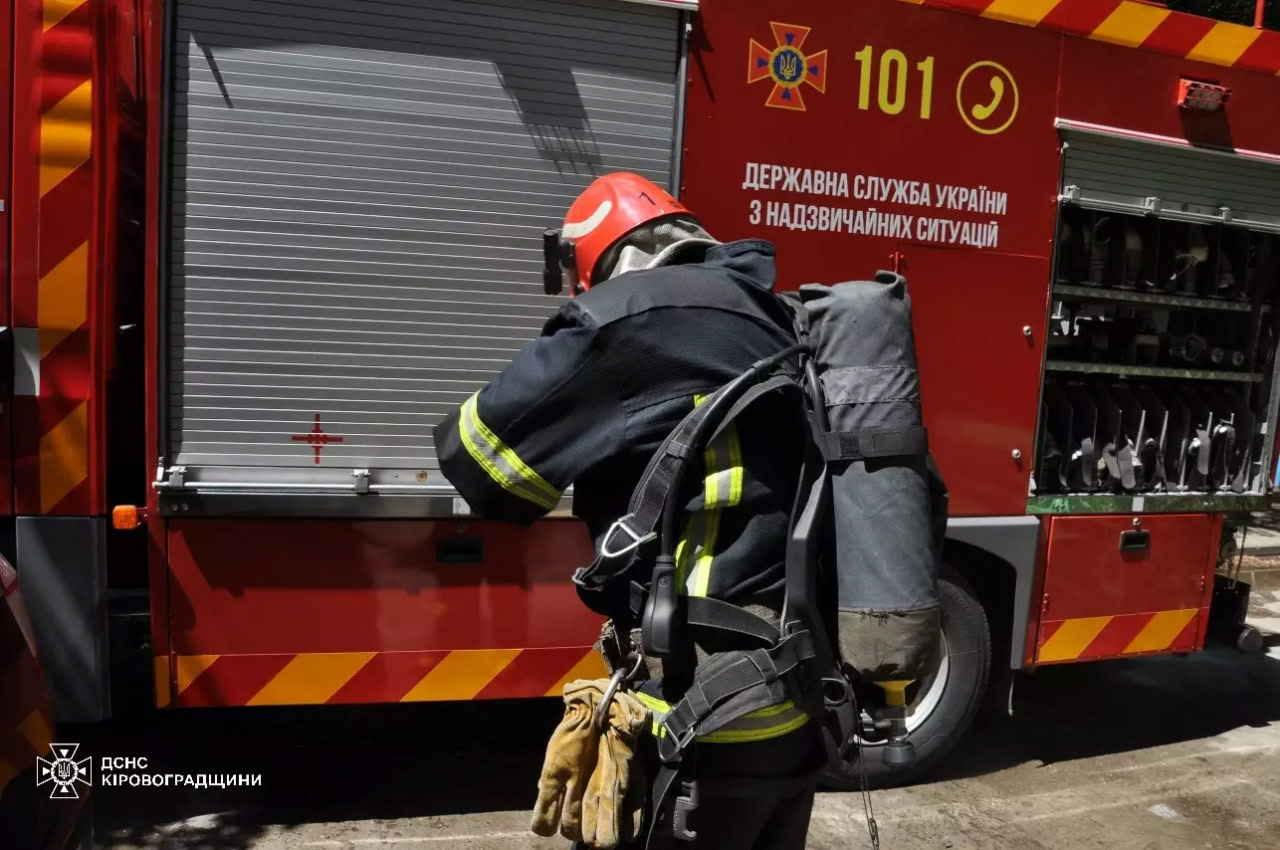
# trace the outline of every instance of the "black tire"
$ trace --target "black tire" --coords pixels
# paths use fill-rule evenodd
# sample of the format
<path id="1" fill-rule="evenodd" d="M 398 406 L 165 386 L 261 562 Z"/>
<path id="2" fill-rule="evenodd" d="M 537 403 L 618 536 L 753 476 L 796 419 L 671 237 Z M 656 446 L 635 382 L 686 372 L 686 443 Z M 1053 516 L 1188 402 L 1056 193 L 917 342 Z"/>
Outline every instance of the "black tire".
<path id="1" fill-rule="evenodd" d="M 983 608 L 971 587 L 956 571 L 944 565 L 939 581 L 943 631 L 946 640 L 949 669 L 939 700 L 922 722 L 908 736 L 918 755 L 914 764 L 898 768 L 887 766 L 881 756 L 881 747 L 871 743 L 864 744 L 865 770 L 869 785 L 874 788 L 892 787 L 909 783 L 931 770 L 942 761 L 968 729 L 983 703 L 992 664 L 992 646 L 987 619 Z M 824 784 L 836 790 L 855 790 L 860 787 L 860 774 L 855 750 L 850 753 L 850 776 L 841 776 L 831 773 L 824 777 Z"/>

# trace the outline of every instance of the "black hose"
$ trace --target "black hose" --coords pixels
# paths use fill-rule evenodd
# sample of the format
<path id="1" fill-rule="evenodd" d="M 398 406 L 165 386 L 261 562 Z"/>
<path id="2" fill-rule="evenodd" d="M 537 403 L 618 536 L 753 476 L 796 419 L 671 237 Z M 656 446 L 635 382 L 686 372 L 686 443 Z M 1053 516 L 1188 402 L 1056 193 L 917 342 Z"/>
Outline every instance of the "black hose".
<path id="1" fill-rule="evenodd" d="M 733 405 L 762 375 L 787 358 L 809 350 L 809 346 L 803 342 L 788 347 L 755 363 L 747 370 L 724 386 L 709 403 L 709 409 L 688 440 L 688 451 L 673 470 L 671 483 L 663 510 L 660 555 L 670 557 L 674 555 L 677 539 L 677 522 L 684 506 L 680 494 L 686 470 L 691 458 L 700 457 L 705 449 L 705 444 Z"/>

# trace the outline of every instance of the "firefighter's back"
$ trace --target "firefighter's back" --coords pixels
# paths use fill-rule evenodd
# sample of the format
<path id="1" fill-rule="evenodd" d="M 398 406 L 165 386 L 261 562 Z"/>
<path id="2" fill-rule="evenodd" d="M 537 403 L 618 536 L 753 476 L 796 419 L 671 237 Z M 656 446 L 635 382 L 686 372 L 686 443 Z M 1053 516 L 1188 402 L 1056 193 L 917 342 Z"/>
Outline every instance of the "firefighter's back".
<path id="1" fill-rule="evenodd" d="M 575 513 L 585 519 L 597 544 L 614 520 L 625 514 L 631 491 L 657 447 L 694 406 L 759 360 L 794 343 L 787 314 L 777 305 L 772 289 L 774 274 L 772 244 L 747 240 L 710 249 L 705 261 L 625 274 L 578 297 L 576 305 L 596 327 L 597 343 L 610 367 L 603 371 L 614 383 L 620 409 L 587 420 L 621 417 L 622 450 L 596 463 L 575 483 Z M 775 608 L 781 592 L 783 546 L 804 443 L 801 420 L 792 399 L 763 400 L 754 415 L 729 427 L 702 456 L 703 473 L 687 485 L 687 519 L 677 560 L 684 592 Z"/>

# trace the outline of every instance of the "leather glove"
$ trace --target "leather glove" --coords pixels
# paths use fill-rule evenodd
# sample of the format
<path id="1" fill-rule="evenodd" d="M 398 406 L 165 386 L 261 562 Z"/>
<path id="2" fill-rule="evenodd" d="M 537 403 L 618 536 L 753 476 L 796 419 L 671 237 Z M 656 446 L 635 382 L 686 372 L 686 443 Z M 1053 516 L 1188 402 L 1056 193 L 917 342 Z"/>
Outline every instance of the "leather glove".
<path id="1" fill-rule="evenodd" d="M 564 689 L 565 714 L 562 720 L 553 733 L 548 744 L 532 818 L 531 831 L 542 836 L 553 836 L 558 825 L 563 836 L 570 840 L 582 840 L 581 825 L 583 798 L 588 780 L 596 764 L 598 751 L 598 737 L 592 726 L 594 712 L 608 680 L 577 680 L 566 685 Z"/>
<path id="2" fill-rule="evenodd" d="M 630 693 L 618 692 L 609 708 L 608 725 L 599 746 L 595 768 L 588 782 L 582 808 L 582 839 L 589 847 L 610 850 L 639 836 L 643 816 L 646 787 L 643 763 L 637 752 L 640 737 L 645 734 L 651 722 L 650 712 Z"/>

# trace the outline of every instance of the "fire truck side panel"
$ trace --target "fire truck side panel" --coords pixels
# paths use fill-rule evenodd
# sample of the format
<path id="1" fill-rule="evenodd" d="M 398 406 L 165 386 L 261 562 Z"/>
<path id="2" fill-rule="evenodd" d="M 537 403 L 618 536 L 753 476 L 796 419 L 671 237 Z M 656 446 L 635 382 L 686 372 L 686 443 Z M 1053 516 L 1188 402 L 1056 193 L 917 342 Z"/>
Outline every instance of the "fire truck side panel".
<path id="1" fill-rule="evenodd" d="M 1032 453 L 1036 406 L 1014 388 L 1038 386 L 1040 374 L 1042 328 L 1046 307 L 1046 290 L 1033 284 L 1049 275 L 1048 259 L 999 253 L 982 254 L 979 262 L 958 261 L 958 250 L 902 243 L 899 250 L 906 255 L 914 310 L 913 319 L 921 360 L 921 391 L 931 423 L 930 445 L 941 464 L 947 482 L 955 494 L 955 516 L 973 515 L 975 503 L 996 514 L 1015 515 L 1022 512 Z M 983 292 L 983 305 L 1002 305 L 983 323 L 984 333 L 975 333 L 965 317 L 973 312 L 973 292 Z M 995 369 L 983 364 L 1001 364 Z"/>
<path id="2" fill-rule="evenodd" d="M 1195 143 L 1280 154 L 1280 136 L 1277 132 L 1274 103 L 1278 84 L 1273 76 L 1191 61 L 1187 59 L 1132 50 L 1078 38 L 1064 39 L 1059 115 L 1064 118 L 1172 138 L 1185 138 Z M 1176 99 L 1179 81 L 1183 76 L 1227 86 L 1231 92 L 1226 110 L 1204 111 L 1171 108 Z"/>
<path id="3" fill-rule="evenodd" d="M 0 199 L 5 207 L 0 212 L 0 325 L 10 329 L 10 284 L 12 261 L 10 253 L 13 197 L 12 182 L 13 165 L 11 143 L 13 108 L 13 69 L 12 12 L 0 16 Z M 13 560 L 11 518 L 13 512 L 12 489 L 11 413 L 12 409 L 12 368 L 5 374 L 0 374 L 0 515 L 4 520 L 0 525 L 5 531 L 0 537 L 3 542 L 3 554 Z M 12 332 L 6 331 L 0 338 L 0 366 L 12 362 Z"/>
<path id="4" fill-rule="evenodd" d="M 882 0 L 851 5 L 832 3 L 807 4 L 802 11 L 784 1 L 705 5 L 695 23 L 686 129 L 684 197 L 722 240 L 757 234 L 777 241 L 782 284 L 862 278 L 894 265 L 899 251 L 913 297 L 931 446 L 951 489 L 954 516 L 1023 514 L 1036 415 L 1043 324 L 1055 209 L 1058 145 L 1053 126 L 1060 35 Z M 803 81 L 792 87 L 771 63 L 787 62 L 792 53 L 806 57 Z M 1000 98 L 972 85 L 988 71 L 1010 79 Z M 966 107 L 993 105 L 983 122 L 957 107 L 957 88 Z"/>
<path id="5" fill-rule="evenodd" d="M 565 681 L 604 673 L 590 642 L 598 632 L 599 618 L 580 604 L 565 577 L 567 565 L 591 560 L 590 541 L 577 522 L 547 521 L 519 531 L 490 522 L 173 520 L 169 522 L 170 606 L 177 706 L 394 701 L 515 697 L 558 693 Z"/>
<path id="6" fill-rule="evenodd" d="M 143 63 L 142 96 L 145 112 L 145 194 L 143 286 L 144 382 L 143 393 L 145 472 L 148 478 L 160 462 L 160 338 L 162 293 L 159 272 L 162 241 L 159 237 L 162 209 L 166 204 L 163 193 L 166 109 L 162 85 L 165 30 L 164 0 L 142 0 L 140 11 L 141 54 Z M 148 519 L 143 528 L 146 538 L 147 585 L 150 610 L 150 629 L 155 705 L 166 708 L 171 704 L 174 679 L 171 658 L 169 603 L 170 574 L 167 561 L 167 523 L 158 511 L 158 491 L 147 485 L 144 498 Z"/>
<path id="7" fill-rule="evenodd" d="M 166 465 L 183 469 L 181 490 L 276 493 L 288 514 L 298 512 L 298 490 L 352 492 L 359 483 L 382 495 L 442 495 L 450 490 L 437 471 L 430 428 L 500 370 L 540 328 L 559 302 L 543 292 L 541 234 L 598 172 L 627 169 L 668 184 L 677 114 L 678 11 L 612 0 L 490 0 L 484 3 L 424 0 L 353 7 L 329 0 L 178 0 L 173 6 L 167 239 Z"/>
<path id="8" fill-rule="evenodd" d="M 857 3 L 705 2 L 693 22 L 683 117 L 677 13 L 608 0 L 529 5 L 529 0 L 417 0 L 357 18 L 337 0 L 176 0 L 147 0 L 148 165 L 146 366 L 148 473 L 159 468 L 162 493 L 147 495 L 157 704 L 187 706 L 490 698 L 553 694 L 565 680 L 600 672 L 589 647 L 599 623 L 576 599 L 566 577 L 591 554 L 579 524 L 555 519 L 524 530 L 445 516 L 463 512 L 436 473 L 428 425 L 497 370 L 554 305 L 538 289 L 537 233 L 595 173 L 622 167 L 673 182 L 721 240 L 760 235 L 778 242 L 782 283 L 831 282 L 897 266 L 910 280 L 932 446 L 950 486 L 958 540 L 1002 558 L 1016 574 L 1013 663 L 1047 663 L 1076 621 L 1154 615 L 1127 640 L 1082 647 L 1076 658 L 1199 648 L 1208 591 L 1181 592 L 1213 570 L 1178 547 L 1217 539 L 1212 516 L 1156 518 L 1149 561 L 1117 559 L 1115 518 L 1027 518 L 1062 158 L 1055 118 L 1221 141 L 1223 126 L 1170 126 L 1176 77 L 1193 71 L 1236 89 L 1233 104 L 1261 102 L 1275 80 L 1000 21 L 887 0 Z M 1179 593 L 1155 600 L 1114 577 L 1143 570 L 1171 551 Z M 1258 111 L 1230 110 L 1232 141 L 1261 150 L 1276 146 Z M 1102 613 L 1040 612 L 1053 580 L 1084 601 L 1101 581 Z M 414 519 L 358 520 L 388 506 Z M 268 507 L 260 519 L 234 503 L 241 495 Z M 1152 636 L 1193 611 L 1159 649 Z M 990 542 L 1015 525 L 1017 545 Z M 331 519 L 303 518 L 324 503 Z M 664 149 L 675 141 L 684 169 Z"/>
<path id="9" fill-rule="evenodd" d="M 1228 67 L 1235 59 L 1189 44 L 1175 56 L 1133 49 L 1128 26 L 1098 32 L 1097 41 L 1053 32 L 1054 27 L 1088 35 L 1086 4 L 1065 0 L 1042 29 L 1014 14 L 1009 22 L 892 2 L 793 5 L 763 0 L 731 7 L 706 4 L 696 18 L 685 146 L 684 198 L 722 239 L 764 234 L 778 242 L 781 279 L 786 286 L 867 276 L 877 267 L 904 270 L 912 290 L 930 444 L 952 491 L 952 514 L 967 523 L 954 538 L 1012 566 L 1013 665 L 1035 664 L 1038 639 L 1061 621 L 1040 622 L 1043 574 L 1050 553 L 1047 517 L 1038 560 L 1025 548 L 1011 557 L 992 546 L 1003 516 L 1024 514 L 1038 452 L 1036 437 L 1060 186 L 1062 142 L 1101 125 L 1142 140 L 1134 150 L 1112 145 L 1127 156 L 1143 157 L 1150 135 L 1271 152 L 1279 144 L 1267 95 L 1275 90 L 1274 61 L 1267 76 Z M 1177 206 L 1195 195 L 1200 154 L 1156 150 L 1170 174 L 1143 163 L 1132 183 L 1162 182 Z M 1171 628 L 1171 613 L 1131 646 L 1082 648 L 1079 657 L 1200 648 L 1204 629 L 1197 613 L 1158 649 L 1152 636 Z M 1227 111 L 1191 115 L 1174 104 L 1184 75 L 1231 87 Z M 1194 529 L 1196 558 L 1173 564 L 1175 574 L 1199 585 L 1204 573 L 1198 537 L 1215 518 L 1203 513 L 1160 522 L 1163 531 L 1183 523 Z M 1092 160 L 1084 138 L 1068 162 L 1089 177 L 1128 167 L 1105 139 L 1094 146 L 1114 160 Z M 1166 611 L 1199 611 L 1202 596 L 1162 610 L 1138 593 L 1110 600 L 1116 618 Z M 1097 575 L 1073 575 L 1063 564 L 1080 553 L 1066 547 L 1052 557 L 1059 575 L 1088 595 Z M 1205 35 L 1214 23 L 1159 11 L 1173 25 Z M 1245 176 L 1260 165 L 1235 157 L 1213 173 Z M 1118 498 L 1076 512 L 1128 511 L 1130 498 Z M 1222 194 L 1246 198 L 1248 181 L 1234 175 Z M 1242 58 L 1241 65 L 1267 64 L 1258 47 Z M 1037 509 L 1048 514 L 1074 510 L 1066 501 Z M 1186 53 L 1213 58 L 1217 65 L 1183 58 Z"/>
<path id="10" fill-rule="evenodd" d="M 904 0 L 909 2 L 1007 21 L 1023 26 L 1050 29 L 1103 42 L 1141 48 L 1143 52 L 1195 58 L 1219 66 L 1233 66 L 1273 75 L 1280 71 L 1280 32 L 1259 30 L 1243 24 L 1236 24 L 1169 10 L 1162 4 L 1114 0 L 1046 0 L 1034 3 L 1011 3 L 1004 0 Z"/>
<path id="11" fill-rule="evenodd" d="M 1140 516 L 1050 517 L 1036 661 L 1041 664 L 1201 649 L 1204 641 L 1221 528 L 1221 515 L 1167 514 Z"/>
<path id="12" fill-rule="evenodd" d="M 148 172 L 159 208 L 149 211 L 148 366 L 148 451 L 166 489 L 149 497 L 157 703 L 176 706 L 516 697 L 558 692 L 561 681 L 601 672 L 591 648 L 600 624 L 575 597 L 567 576 L 590 557 L 588 537 L 578 522 L 554 520 L 527 529 L 414 518 L 466 513 L 436 471 L 429 426 L 497 371 L 556 307 L 541 290 L 540 234 L 598 172 L 623 168 L 669 183 L 679 122 L 680 12 L 630 3 L 420 0 L 357 16 L 336 2 L 246 3 L 236 0 L 153 1 L 149 5 L 150 138 Z M 352 471 L 370 469 L 370 495 L 355 495 Z"/>
<path id="13" fill-rule="evenodd" d="M 122 322 L 115 303 L 118 200 L 122 45 L 134 42 L 119 0 L 87 0 L 64 3 L 17 0 L 13 5 L 13 173 L 8 215 L 12 226 L 9 322 L 12 328 L 12 482 L 16 565 L 26 588 L 59 719 L 93 721 L 108 711 L 107 658 L 107 534 L 104 516 L 109 466 L 106 386 L 112 354 Z M 117 465 L 111 472 L 138 474 Z"/>

